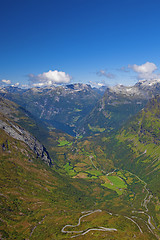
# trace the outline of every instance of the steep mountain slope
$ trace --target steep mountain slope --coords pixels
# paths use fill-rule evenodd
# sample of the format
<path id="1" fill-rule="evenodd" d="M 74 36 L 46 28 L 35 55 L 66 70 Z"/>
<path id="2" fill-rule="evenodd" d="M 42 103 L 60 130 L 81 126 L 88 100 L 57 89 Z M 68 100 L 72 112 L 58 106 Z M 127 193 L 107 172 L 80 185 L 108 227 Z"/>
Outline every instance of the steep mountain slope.
<path id="1" fill-rule="evenodd" d="M 4 115 L 6 118 L 10 118 L 13 122 L 15 122 L 23 128 L 28 131 L 41 141 L 46 140 L 46 135 L 48 135 L 48 131 L 46 125 L 41 121 L 37 119 L 29 112 L 19 105 L 2 97 L 0 97 L 0 113 Z"/>
<path id="2" fill-rule="evenodd" d="M 18 109 L 18 106 L 12 102 L 8 101 L 4 99 L 0 98 L 0 129 L 2 129 L 10 136 L 17 140 L 19 140 L 25 143 L 32 151 L 46 163 L 49 165 L 51 165 L 53 164 L 51 158 L 50 158 L 48 153 L 45 148 L 36 138 L 23 128 L 20 126 L 16 124 L 15 125 L 15 119 L 17 123 L 17 121 L 21 119 L 17 117 L 19 116 L 21 117 L 23 116 L 24 117 L 27 115 L 22 115 L 20 116 Z M 8 116 L 12 117 L 12 119 L 10 118 L 5 117 Z M 31 123 L 31 119 L 27 118 L 27 120 L 29 119 Z"/>
<path id="3" fill-rule="evenodd" d="M 46 88 L 34 88 L 26 90 L 10 87 L 1 89 L 0 92 L 1 96 L 2 96 L 17 103 L 31 113 L 36 117 L 47 122 L 52 126 L 62 130 L 72 135 L 75 135 L 75 131 L 78 125 L 80 120 L 94 107 L 96 102 L 100 99 L 101 95 L 96 90 L 92 89 L 90 85 L 82 84 L 70 84 L 70 85 Z"/>
<path id="4" fill-rule="evenodd" d="M 33 115 L 17 104 L 11 101 L 4 98 L 0 97 L 0 116 L 4 118 L 5 120 L 8 119 L 10 120 L 4 122 L 2 121 L 1 120 L 0 128 L 5 128 L 12 137 L 14 136 L 18 139 L 23 141 L 27 143 L 32 149 L 32 150 L 37 148 L 35 147 L 39 145 L 39 149 L 41 149 L 41 153 L 46 152 L 46 154 L 50 153 L 51 158 L 54 159 L 54 164 L 50 157 L 49 158 L 49 165 L 55 164 L 57 162 L 58 164 L 59 159 L 59 155 L 63 155 L 59 153 L 59 145 L 64 147 L 64 155 L 67 150 L 67 146 L 68 148 L 70 146 L 69 142 L 74 142 L 75 140 L 73 137 L 63 132 L 56 129 L 51 128 L 51 129 L 46 127 L 46 125 L 42 123 L 44 122 L 38 120 L 33 117 Z M 42 153 L 41 156 L 43 155 Z"/>
<path id="5" fill-rule="evenodd" d="M 43 164 L 41 157 L 37 158 L 37 156 L 29 146 L 23 141 L 9 135 L 5 130 L 0 129 L 0 182 L 1 188 L 0 199 L 0 239 L 63 239 L 63 235 L 60 231 L 65 224 L 67 219 L 70 218 L 75 217 L 73 211 L 84 209 L 90 206 L 91 198 L 88 202 L 87 196 L 79 190 L 80 186 L 74 186 L 70 183 L 68 178 L 62 177 L 56 172 L 45 164 Z M 66 212 L 71 212 L 67 218 Z M 5 121 L 3 117 L 1 121 Z"/>
<path id="6" fill-rule="evenodd" d="M 135 115 L 137 112 L 143 108 L 151 97 L 156 95 L 160 93 L 160 83 L 157 81 L 151 80 L 153 81 L 140 81 L 132 87 L 126 87 L 122 85 L 116 85 L 118 86 L 108 88 L 105 93 L 102 99 L 98 102 L 93 110 L 84 118 L 80 122 L 77 131 L 79 134 L 88 135 L 100 132 L 104 132 L 104 131 L 108 132 L 116 130 L 122 126 L 130 117 Z"/>
<path id="7" fill-rule="evenodd" d="M 7 100 L 1 99 L 1 113 L 0 118 L 1 122 L 8 125 L 1 125 L 0 134 L 0 146 L 1 202 L 0 208 L 1 216 L 0 234 L 2 239 L 69 239 L 76 236 L 77 239 L 96 239 L 94 240 L 109 238 L 121 240 L 122 239 L 141 239 L 156 239 L 156 230 L 149 230 L 151 224 L 147 222 L 148 217 L 145 215 L 138 218 L 138 213 L 133 215 L 138 219 L 132 218 L 132 211 L 145 211 L 146 207 L 140 204 L 144 201 L 147 194 L 146 185 L 136 176 L 131 173 L 121 169 L 117 170 L 112 158 L 115 155 L 110 155 L 110 151 L 106 152 L 106 146 L 109 151 L 110 139 L 104 137 L 98 141 L 93 138 L 89 138 L 82 141 L 66 135 L 62 133 L 50 132 L 50 152 L 55 152 L 55 164 L 48 167 L 37 153 L 36 149 L 31 147 L 25 139 L 26 130 L 17 125 L 16 121 L 19 121 L 19 112 L 17 109 L 17 105 Z M 25 116 L 22 110 L 21 122 Z M 26 117 L 30 124 L 32 120 Z M 76 226 L 78 219 L 80 224 Z M 85 217 L 85 221 L 80 220 Z M 151 207 L 155 205 L 150 203 Z"/>
<path id="8" fill-rule="evenodd" d="M 136 173 L 144 179 L 156 194 L 160 197 L 159 183 L 160 181 L 160 149 L 159 145 L 160 141 L 160 97 L 158 96 L 149 101 L 147 105 L 133 120 L 129 122 L 127 126 L 122 128 L 122 129 L 117 136 L 118 141 L 123 141 L 134 154 L 134 158 L 129 158 L 126 162 L 125 158 L 118 163 L 128 169 L 134 169 L 135 174 Z"/>

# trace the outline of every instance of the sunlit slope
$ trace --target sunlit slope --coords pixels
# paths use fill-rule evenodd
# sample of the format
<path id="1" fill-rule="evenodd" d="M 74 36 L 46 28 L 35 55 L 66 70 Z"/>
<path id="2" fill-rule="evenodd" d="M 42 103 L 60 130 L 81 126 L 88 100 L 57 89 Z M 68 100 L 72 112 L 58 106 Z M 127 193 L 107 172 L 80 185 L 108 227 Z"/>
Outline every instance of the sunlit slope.
<path id="1" fill-rule="evenodd" d="M 122 128 L 122 129 L 117 136 L 117 140 L 121 143 L 121 142 L 126 145 L 126 155 L 124 150 L 119 148 L 119 153 L 120 155 L 124 153 L 124 157 L 118 158 L 117 154 L 117 164 L 131 170 L 131 169 L 140 176 L 147 181 L 152 190 L 153 191 L 160 196 L 160 184 L 159 186 L 160 178 L 160 97 L 158 96 L 155 98 L 151 99 L 147 105 L 133 120 L 128 123 L 126 127 Z M 128 152 L 128 158 L 127 156 Z"/>

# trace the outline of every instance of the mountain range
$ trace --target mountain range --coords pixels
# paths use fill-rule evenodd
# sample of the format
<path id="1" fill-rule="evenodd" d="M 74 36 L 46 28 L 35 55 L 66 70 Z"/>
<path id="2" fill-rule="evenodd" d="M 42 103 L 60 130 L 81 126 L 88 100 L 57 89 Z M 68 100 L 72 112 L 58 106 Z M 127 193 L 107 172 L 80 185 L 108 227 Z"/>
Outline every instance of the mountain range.
<path id="1" fill-rule="evenodd" d="M 55 86 L 47 88 L 33 88 L 25 90 L 18 88 L 12 87 L 4 88 L 0 90 L 0 94 L 4 97 L 15 102 L 26 109 L 28 111 L 35 117 L 44 121 L 51 127 L 54 127 L 62 130 L 70 134 L 75 135 L 75 130 L 78 125 L 80 120 L 93 108 L 95 104 L 101 97 L 101 91 L 97 91 L 89 85 L 83 84 L 69 84 L 71 85 L 61 86 L 55 87 Z"/>
<path id="2" fill-rule="evenodd" d="M 159 93 L 160 89 L 160 83 L 157 81 L 145 81 L 140 81 L 133 86 L 129 86 L 117 85 L 113 87 L 96 89 L 86 84 L 72 84 L 64 86 L 57 86 L 42 88 L 21 89 L 17 87 L 8 87 L 0 89 L 0 95 L 10 100 L 15 102 L 28 111 L 37 119 L 41 119 L 49 127 L 57 128 L 74 136 L 89 135 L 101 132 L 108 132 L 116 130 L 124 124 L 129 118 L 133 116 L 145 106 L 148 100 Z"/>
<path id="3" fill-rule="evenodd" d="M 152 80 L 153 81 L 140 81 L 132 87 L 128 87 L 120 85 L 103 89 L 96 89 L 84 84 L 74 84 L 58 87 L 23 89 L 12 87 L 0 88 L 0 153 L 1 197 L 0 210 L 1 216 L 0 239 L 69 239 L 73 238 L 80 239 L 135 239 L 144 240 L 160 239 L 160 193 L 159 189 L 160 175 L 159 171 L 160 167 L 160 82 Z"/>

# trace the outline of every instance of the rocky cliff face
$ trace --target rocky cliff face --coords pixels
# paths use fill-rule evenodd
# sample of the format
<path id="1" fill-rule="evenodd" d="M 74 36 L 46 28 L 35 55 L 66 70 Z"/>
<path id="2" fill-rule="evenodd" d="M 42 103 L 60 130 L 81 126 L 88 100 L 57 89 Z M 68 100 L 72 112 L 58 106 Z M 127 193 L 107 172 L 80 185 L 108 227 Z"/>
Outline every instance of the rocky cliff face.
<path id="1" fill-rule="evenodd" d="M 49 165 L 52 165 L 52 161 L 48 153 L 43 145 L 30 133 L 25 129 L 18 124 L 23 122 L 21 121 L 25 121 L 29 124 L 34 126 L 35 122 L 31 119 L 29 117 L 25 111 L 19 111 L 19 106 L 16 104 L 10 101 L 3 98 L 0 98 L 0 129 L 2 129 L 10 136 L 17 140 L 19 140 L 23 142 L 28 145 L 31 150 L 35 153 L 37 157 L 40 157 L 43 161 Z"/>
<path id="2" fill-rule="evenodd" d="M 0 129 L 2 129 L 10 136 L 17 140 L 19 140 L 23 142 L 28 145 L 31 150 L 35 153 L 37 157 L 39 157 L 48 165 L 52 165 L 52 162 L 50 158 L 48 153 L 42 144 L 34 137 L 28 132 L 17 125 L 15 125 L 10 121 L 8 120 L 4 121 L 0 119 Z"/>

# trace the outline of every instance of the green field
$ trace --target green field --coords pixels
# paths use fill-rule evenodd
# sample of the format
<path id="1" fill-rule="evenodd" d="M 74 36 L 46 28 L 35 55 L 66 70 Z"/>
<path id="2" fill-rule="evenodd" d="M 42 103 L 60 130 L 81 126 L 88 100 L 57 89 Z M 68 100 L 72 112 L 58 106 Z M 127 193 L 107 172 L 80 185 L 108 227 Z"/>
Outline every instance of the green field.
<path id="1" fill-rule="evenodd" d="M 73 144 L 66 140 L 58 140 L 59 144 L 57 145 L 60 147 L 68 145 L 69 146 Z"/>

